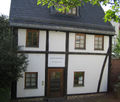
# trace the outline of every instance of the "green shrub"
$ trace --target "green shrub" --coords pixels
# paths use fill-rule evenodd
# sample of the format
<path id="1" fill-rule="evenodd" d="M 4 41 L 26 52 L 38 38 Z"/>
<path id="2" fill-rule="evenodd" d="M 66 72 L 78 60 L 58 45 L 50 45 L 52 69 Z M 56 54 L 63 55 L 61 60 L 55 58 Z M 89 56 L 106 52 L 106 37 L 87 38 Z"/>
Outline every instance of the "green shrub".
<path id="1" fill-rule="evenodd" d="M 114 95 L 118 98 L 120 98 L 120 76 L 118 76 L 118 80 L 116 84 L 114 86 Z"/>
<path id="2" fill-rule="evenodd" d="M 4 88 L 0 88 L 0 102 L 9 102 L 10 100 L 10 89 L 9 88 L 5 88 L 4 90 Z"/>

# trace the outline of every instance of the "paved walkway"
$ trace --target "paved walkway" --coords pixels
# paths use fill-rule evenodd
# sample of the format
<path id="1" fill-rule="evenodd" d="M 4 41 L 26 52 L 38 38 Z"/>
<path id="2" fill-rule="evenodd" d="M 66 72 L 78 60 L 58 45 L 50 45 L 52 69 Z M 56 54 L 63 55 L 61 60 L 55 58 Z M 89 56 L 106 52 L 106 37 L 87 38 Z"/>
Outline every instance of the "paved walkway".
<path id="1" fill-rule="evenodd" d="M 12 102 L 120 102 L 120 99 L 116 99 L 115 97 L 104 94 L 102 95 L 90 95 L 86 96 L 84 95 L 80 96 L 82 95 L 78 96 L 70 96 L 72 97 L 69 96 L 67 100 L 64 98 L 50 99 L 46 99 L 44 100 L 40 98 L 36 98 L 26 99 L 22 99 L 11 101 Z"/>

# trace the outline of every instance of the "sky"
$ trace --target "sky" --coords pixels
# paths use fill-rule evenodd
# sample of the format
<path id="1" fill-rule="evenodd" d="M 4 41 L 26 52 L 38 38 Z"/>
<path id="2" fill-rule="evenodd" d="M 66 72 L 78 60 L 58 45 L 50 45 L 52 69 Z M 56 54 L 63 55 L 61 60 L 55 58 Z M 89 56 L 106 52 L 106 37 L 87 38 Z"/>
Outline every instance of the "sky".
<path id="1" fill-rule="evenodd" d="M 10 6 L 11 0 L 0 0 L 0 16 L 1 14 L 9 16 Z M 108 5 L 107 7 L 103 7 L 103 8 L 105 11 L 109 9 Z"/>
<path id="2" fill-rule="evenodd" d="M 0 16 L 1 14 L 9 16 L 10 6 L 11 0 L 0 0 Z"/>

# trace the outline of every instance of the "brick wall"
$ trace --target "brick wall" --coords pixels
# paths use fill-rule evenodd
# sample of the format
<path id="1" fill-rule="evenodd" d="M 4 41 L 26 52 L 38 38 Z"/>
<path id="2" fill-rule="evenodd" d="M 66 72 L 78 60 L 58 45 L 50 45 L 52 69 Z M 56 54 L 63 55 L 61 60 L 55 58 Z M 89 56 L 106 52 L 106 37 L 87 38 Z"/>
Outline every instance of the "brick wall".
<path id="1" fill-rule="evenodd" d="M 118 80 L 118 76 L 120 76 L 120 59 L 112 59 L 112 63 L 111 74 L 111 88 L 113 88 L 113 86 Z"/>

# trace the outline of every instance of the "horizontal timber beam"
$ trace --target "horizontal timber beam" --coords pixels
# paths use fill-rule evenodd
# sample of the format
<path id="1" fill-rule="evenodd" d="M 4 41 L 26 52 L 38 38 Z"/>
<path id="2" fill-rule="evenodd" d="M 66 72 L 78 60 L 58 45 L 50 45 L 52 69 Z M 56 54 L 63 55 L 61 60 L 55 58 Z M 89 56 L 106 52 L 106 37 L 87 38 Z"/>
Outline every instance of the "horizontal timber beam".
<path id="1" fill-rule="evenodd" d="M 79 55 L 106 55 L 108 53 L 98 53 L 84 52 L 65 52 L 51 51 L 18 51 L 18 53 L 23 53 L 36 54 L 47 54 L 45 53 L 50 54 L 66 54 Z"/>

